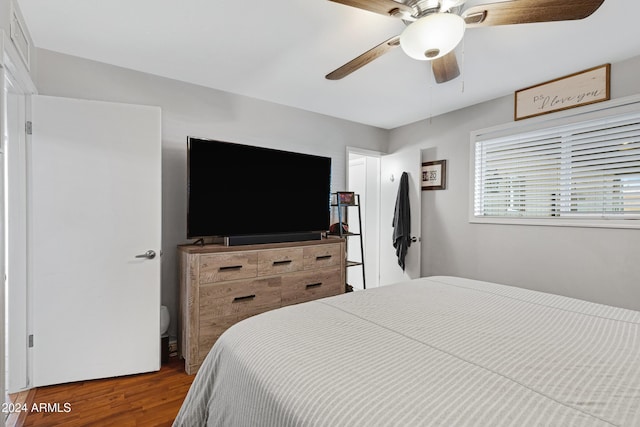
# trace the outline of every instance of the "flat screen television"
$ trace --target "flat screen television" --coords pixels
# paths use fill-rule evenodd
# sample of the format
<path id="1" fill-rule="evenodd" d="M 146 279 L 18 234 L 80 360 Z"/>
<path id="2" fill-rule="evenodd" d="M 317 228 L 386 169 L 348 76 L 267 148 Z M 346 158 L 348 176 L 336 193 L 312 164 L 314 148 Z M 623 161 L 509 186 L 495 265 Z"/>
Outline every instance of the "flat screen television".
<path id="1" fill-rule="evenodd" d="M 331 158 L 214 140 L 188 137 L 187 142 L 188 199 L 187 238 L 262 236 L 262 240 L 234 240 L 239 242 L 256 243 L 279 241 L 308 240 L 329 228 L 330 206 Z"/>

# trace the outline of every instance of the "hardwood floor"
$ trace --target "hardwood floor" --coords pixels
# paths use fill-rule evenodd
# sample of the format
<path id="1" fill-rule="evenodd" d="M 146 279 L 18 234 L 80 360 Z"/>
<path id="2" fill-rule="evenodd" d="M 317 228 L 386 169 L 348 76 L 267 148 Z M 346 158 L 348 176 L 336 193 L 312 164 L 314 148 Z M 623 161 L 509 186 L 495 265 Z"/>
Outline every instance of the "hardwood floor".
<path id="1" fill-rule="evenodd" d="M 56 409 L 60 412 L 29 411 L 25 419 L 18 419 L 14 426 L 58 426 L 62 425 L 66 427 L 96 425 L 103 426 L 171 426 L 194 378 L 184 372 L 184 360 L 172 358 L 157 372 L 116 378 L 88 381 L 37 388 L 32 394 L 33 402 L 27 404 L 30 409 L 35 405 L 49 404 L 49 411 Z"/>

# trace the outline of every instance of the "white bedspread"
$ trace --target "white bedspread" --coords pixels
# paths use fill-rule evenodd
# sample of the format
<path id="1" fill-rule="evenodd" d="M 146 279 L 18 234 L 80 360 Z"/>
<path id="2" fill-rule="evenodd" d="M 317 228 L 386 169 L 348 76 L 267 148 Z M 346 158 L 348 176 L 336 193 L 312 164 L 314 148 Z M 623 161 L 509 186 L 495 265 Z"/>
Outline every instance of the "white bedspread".
<path id="1" fill-rule="evenodd" d="M 617 308 L 523 289 L 452 277 L 431 277 L 278 309 L 248 319 L 233 326 L 215 344 L 197 376 L 175 422 L 175 426 L 421 426 L 640 426 L 640 312 Z"/>

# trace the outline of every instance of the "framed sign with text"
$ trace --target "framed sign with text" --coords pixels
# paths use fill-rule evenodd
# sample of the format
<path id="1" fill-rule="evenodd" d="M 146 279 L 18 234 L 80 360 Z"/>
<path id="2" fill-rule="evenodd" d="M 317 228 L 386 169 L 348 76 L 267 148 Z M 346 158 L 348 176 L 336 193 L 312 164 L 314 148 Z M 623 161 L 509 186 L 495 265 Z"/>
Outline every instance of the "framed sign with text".
<path id="1" fill-rule="evenodd" d="M 515 93 L 515 108 L 514 119 L 519 120 L 553 112 L 573 108 L 584 105 L 610 100 L 610 63 L 593 68 L 520 90 Z"/>
<path id="2" fill-rule="evenodd" d="M 426 162 L 422 163 L 422 190 L 440 190 L 446 188 L 446 160 Z"/>

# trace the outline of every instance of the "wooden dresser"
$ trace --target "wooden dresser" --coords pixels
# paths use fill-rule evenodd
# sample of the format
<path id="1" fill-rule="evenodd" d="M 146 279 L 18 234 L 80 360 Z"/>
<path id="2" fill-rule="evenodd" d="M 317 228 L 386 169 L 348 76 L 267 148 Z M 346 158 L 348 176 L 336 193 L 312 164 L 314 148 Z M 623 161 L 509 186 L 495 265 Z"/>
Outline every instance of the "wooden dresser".
<path id="1" fill-rule="evenodd" d="M 239 246 L 208 245 L 204 246 L 186 245 L 178 247 L 180 267 L 179 348 L 180 355 L 185 359 L 185 369 L 188 374 L 195 374 L 216 340 L 227 328 L 245 318 L 276 308 L 339 294 L 345 292 L 345 240 L 332 238 L 317 241 Z"/>

